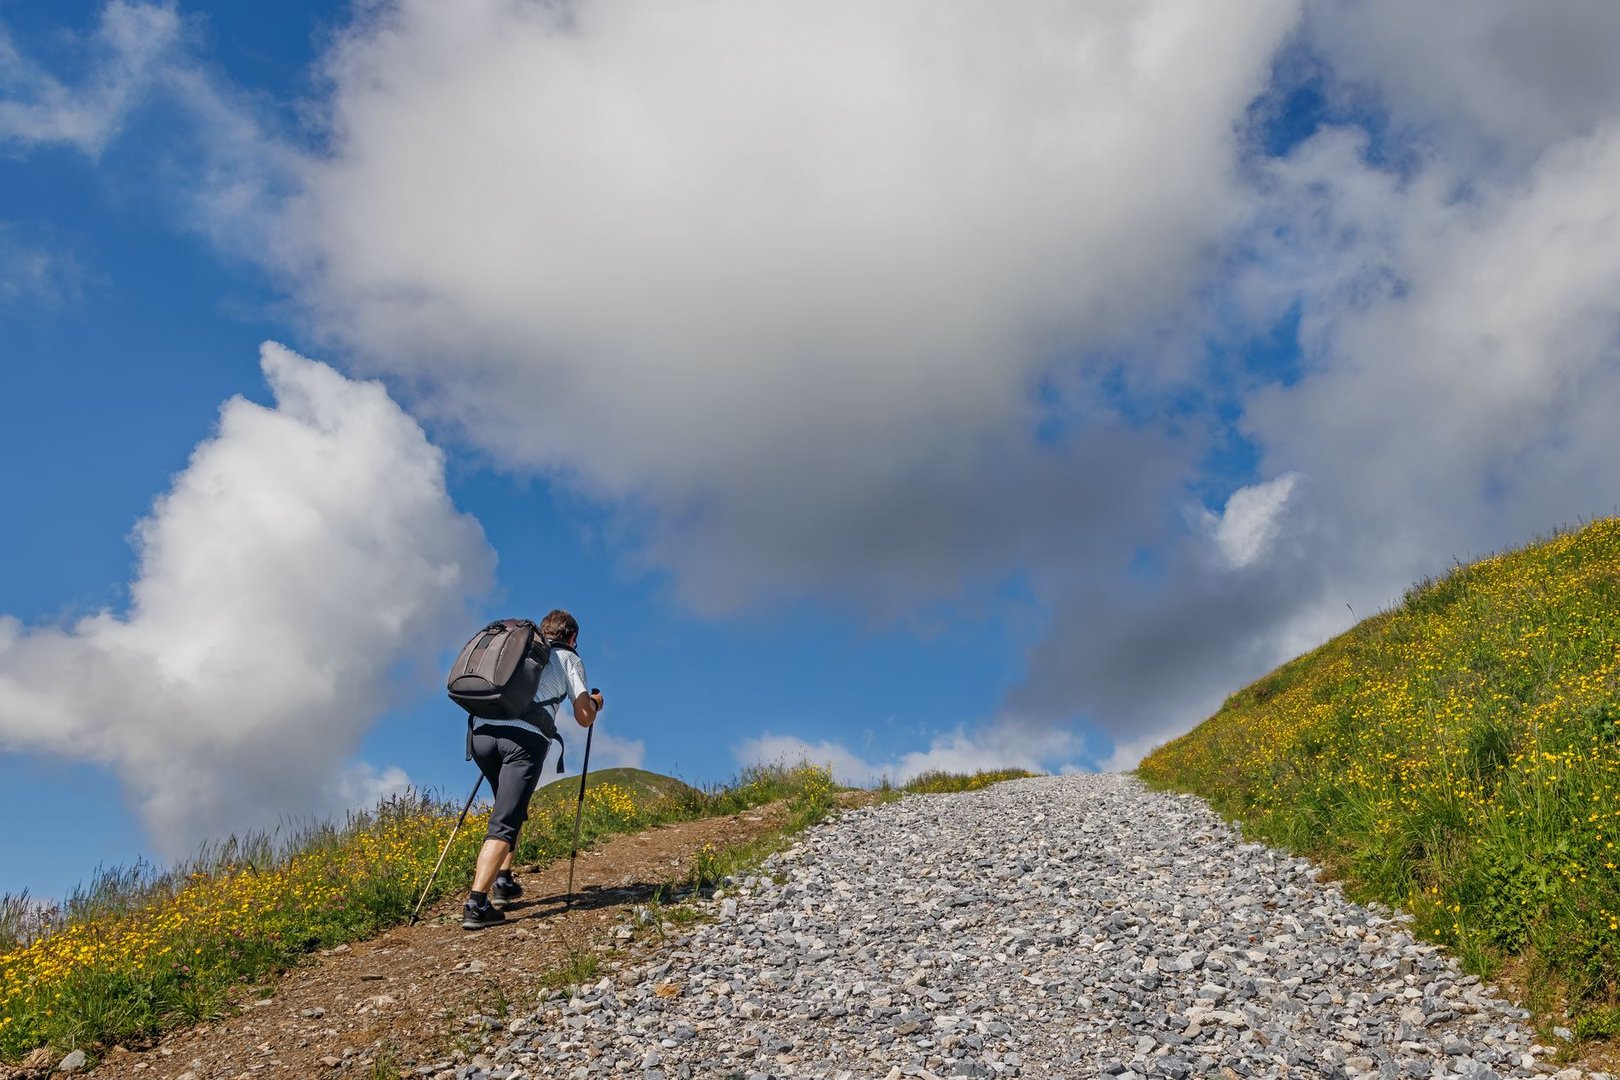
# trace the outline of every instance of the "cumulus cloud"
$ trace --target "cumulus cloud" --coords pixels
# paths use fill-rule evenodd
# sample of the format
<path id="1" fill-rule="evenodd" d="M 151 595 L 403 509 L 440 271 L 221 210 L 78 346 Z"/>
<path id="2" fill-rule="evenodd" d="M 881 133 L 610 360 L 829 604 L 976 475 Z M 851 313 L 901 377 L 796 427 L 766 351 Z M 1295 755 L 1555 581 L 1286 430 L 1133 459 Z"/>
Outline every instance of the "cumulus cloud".
<path id="1" fill-rule="evenodd" d="M 175 854 L 207 835 L 275 824 L 282 816 L 318 814 L 369 800 L 405 783 L 399 769 L 349 764 L 359 739 L 418 663 L 469 621 L 463 605 L 487 587 L 494 559 L 475 520 L 457 512 L 445 491 L 442 455 L 377 383 L 350 381 L 328 367 L 267 343 L 260 359 L 276 404 L 267 408 L 236 397 L 222 407 L 217 433 L 203 443 L 133 534 L 139 560 L 127 613 L 100 612 L 65 628 L 27 626 L 0 616 L 0 748 L 44 751 L 107 765 L 115 772 L 160 846 Z"/>
<path id="2" fill-rule="evenodd" d="M 811 763 L 828 767 L 837 783 L 868 787 L 884 780 L 900 785 L 928 771 L 972 772 L 1005 768 L 1022 768 L 1039 771 L 1049 768 L 1054 761 L 1066 761 L 1080 749 L 1078 740 L 1069 733 L 1048 728 L 1024 728 L 1010 722 L 972 730 L 959 729 L 937 736 L 927 750 L 905 753 L 892 760 L 871 761 L 833 740 L 811 742 L 792 735 L 766 734 L 745 740 L 732 748 L 739 765 Z"/>
<path id="3" fill-rule="evenodd" d="M 1191 288 L 1242 209 L 1232 124 L 1264 81 L 1270 52 L 1295 17 L 1285 0 L 1254 0 L 1234 10 L 1166 2 L 1107 6 L 1036 3 L 992 10 L 925 3 L 707 4 L 702 17 L 658 3 L 528 5 L 401 0 L 364 16 L 326 60 L 330 146 L 307 164 L 280 221 L 282 265 L 320 326 L 371 367 L 403 378 L 415 404 L 507 463 L 543 469 L 646 512 L 637 535 L 693 603 L 721 611 L 779 594 L 832 589 L 899 608 L 921 596 L 956 595 L 965 575 L 1001 575 L 1032 548 L 1140 523 L 1192 452 L 1171 435 L 1122 422 L 1102 386 L 1113 366 L 1081 359 L 1134 336 L 1143 320 Z M 1061 384 L 1081 389 L 1064 407 L 1063 436 L 1038 442 L 1041 392 Z M 1131 379 L 1183 378 L 1187 358 L 1172 348 Z"/>
<path id="4" fill-rule="evenodd" d="M 88 47 L 90 73 L 77 86 L 64 82 L 19 51 L 0 25 L 0 147 L 27 148 L 37 145 L 65 144 L 95 155 L 118 130 L 130 110 L 150 91 L 179 46 L 184 26 L 172 4 L 143 4 L 114 0 L 103 9 L 100 23 Z"/>
<path id="5" fill-rule="evenodd" d="M 1202 521 L 1228 566 L 1238 568 L 1246 567 L 1267 553 L 1281 526 L 1281 519 L 1299 476 L 1291 473 L 1265 483 L 1242 487 L 1230 495 L 1221 514 L 1203 511 Z"/>

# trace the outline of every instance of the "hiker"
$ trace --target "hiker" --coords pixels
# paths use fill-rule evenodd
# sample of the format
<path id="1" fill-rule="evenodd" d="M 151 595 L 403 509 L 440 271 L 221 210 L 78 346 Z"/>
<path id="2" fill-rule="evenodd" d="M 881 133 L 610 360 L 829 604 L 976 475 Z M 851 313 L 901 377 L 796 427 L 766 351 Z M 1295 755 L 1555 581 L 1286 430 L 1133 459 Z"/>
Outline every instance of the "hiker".
<path id="1" fill-rule="evenodd" d="M 604 701 L 599 691 L 589 691 L 585 668 L 576 651 L 579 624 L 567 611 L 554 610 L 539 623 L 539 635 L 550 647 L 550 658 L 540 676 L 535 700 L 520 720 L 476 720 L 471 737 L 472 755 L 495 795 L 487 834 L 477 860 L 470 895 L 464 906 L 462 926 L 469 931 L 499 924 L 506 918 L 501 909 L 521 895 L 522 890 L 511 870 L 519 831 L 527 816 L 529 802 L 539 778 L 549 744 L 548 732 L 555 737 L 557 709 L 561 701 L 569 701 L 575 721 L 582 727 L 591 727 Z"/>

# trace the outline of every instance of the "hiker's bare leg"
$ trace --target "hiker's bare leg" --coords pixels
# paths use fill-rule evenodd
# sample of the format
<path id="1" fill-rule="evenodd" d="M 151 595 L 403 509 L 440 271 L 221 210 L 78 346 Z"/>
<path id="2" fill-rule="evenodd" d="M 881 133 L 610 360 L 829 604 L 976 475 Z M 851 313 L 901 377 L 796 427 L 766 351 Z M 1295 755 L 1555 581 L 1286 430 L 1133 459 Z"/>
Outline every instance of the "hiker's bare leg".
<path id="1" fill-rule="evenodd" d="M 504 841 L 487 837 L 480 851 L 476 864 L 472 885 L 472 892 L 488 893 L 499 870 L 505 865 L 510 866 L 512 846 Z"/>

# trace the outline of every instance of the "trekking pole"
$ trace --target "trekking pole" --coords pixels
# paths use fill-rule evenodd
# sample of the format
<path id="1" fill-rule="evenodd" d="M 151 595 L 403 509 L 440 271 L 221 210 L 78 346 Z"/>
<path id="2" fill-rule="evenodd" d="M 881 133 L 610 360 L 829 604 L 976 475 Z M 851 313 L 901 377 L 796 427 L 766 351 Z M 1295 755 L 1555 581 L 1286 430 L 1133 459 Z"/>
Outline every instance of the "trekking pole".
<path id="1" fill-rule="evenodd" d="M 446 843 L 426 884 L 408 924 L 413 926 L 418 920 L 419 914 L 434 880 L 439 871 L 457 832 L 465 821 L 471 806 L 484 779 L 481 771 L 479 776 Z"/>
<path id="2" fill-rule="evenodd" d="M 575 863 L 577 856 L 588 769 L 592 735 L 594 731 L 594 722 L 587 730 L 587 738 L 582 769 L 580 788 L 576 812 L 576 818 L 570 862 L 567 899 L 565 903 L 565 910 L 571 908 L 573 897 L 573 890 Z"/>

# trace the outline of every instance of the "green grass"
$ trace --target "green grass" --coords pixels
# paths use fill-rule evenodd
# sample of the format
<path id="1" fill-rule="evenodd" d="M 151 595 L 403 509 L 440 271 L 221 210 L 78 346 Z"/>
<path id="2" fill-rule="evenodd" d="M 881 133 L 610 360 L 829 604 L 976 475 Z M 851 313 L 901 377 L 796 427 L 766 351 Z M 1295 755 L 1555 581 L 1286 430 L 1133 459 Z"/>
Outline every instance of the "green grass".
<path id="1" fill-rule="evenodd" d="M 1594 1036 L 1612 1030 L 1620 995 L 1620 638 L 1620 521 L 1610 519 L 1472 564 L 1412 587 L 1398 608 L 1379 614 L 1231 696 L 1214 717 L 1145 758 L 1139 774 L 1153 786 L 1198 793 L 1256 838 L 1324 861 L 1355 899 L 1380 901 L 1412 912 L 1418 932 L 1451 948 L 1472 971 L 1487 976 L 1509 964 L 1543 1015 L 1566 1012 L 1574 1029 Z"/>
<path id="2" fill-rule="evenodd" d="M 780 800 L 789 803 L 791 816 L 813 815 L 811 806 L 830 798 L 831 778 L 824 769 L 811 765 L 782 763 L 747 767 L 731 783 L 704 789 L 644 771 L 611 769 L 588 776 L 584 812 L 581 821 L 581 848 L 601 837 L 675 821 L 734 814 Z M 516 857 L 521 862 L 541 862 L 565 856 L 571 851 L 575 811 L 578 805 L 578 779 L 564 779 L 536 791 L 530 822 L 521 834 Z M 638 808 L 633 815 L 622 808 L 626 800 Z"/>
<path id="3" fill-rule="evenodd" d="M 397 1054 L 392 1048 L 386 1047 L 379 1051 L 371 1063 L 365 1074 L 366 1080 L 401 1080 L 406 1075 L 397 1061 Z"/>
<path id="4" fill-rule="evenodd" d="M 939 771 L 930 771 L 919 774 L 904 785 L 902 791 L 909 793 L 928 794 L 951 793 L 980 790 L 993 784 L 1009 780 L 1033 777 L 1039 774 L 1022 769 L 983 770 L 970 774 Z"/>
<path id="5" fill-rule="evenodd" d="M 600 785 L 613 785 L 627 792 L 639 803 L 650 804 L 665 800 L 678 805 L 695 805 L 702 800 L 701 790 L 672 777 L 640 769 L 616 767 L 590 772 L 586 779 L 586 792 Z M 538 787 L 531 801 L 531 813 L 555 805 L 564 805 L 571 808 L 577 803 L 580 791 L 579 777 L 567 775 Z"/>
<path id="6" fill-rule="evenodd" d="M 590 946 L 576 946 L 570 949 L 565 960 L 542 974 L 539 981 L 541 986 L 550 989 L 560 989 L 577 985 L 595 979 L 600 967 L 600 951 Z"/>

